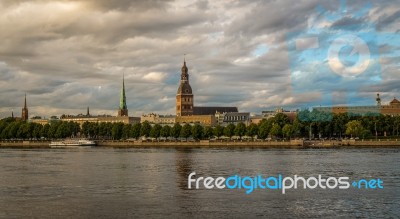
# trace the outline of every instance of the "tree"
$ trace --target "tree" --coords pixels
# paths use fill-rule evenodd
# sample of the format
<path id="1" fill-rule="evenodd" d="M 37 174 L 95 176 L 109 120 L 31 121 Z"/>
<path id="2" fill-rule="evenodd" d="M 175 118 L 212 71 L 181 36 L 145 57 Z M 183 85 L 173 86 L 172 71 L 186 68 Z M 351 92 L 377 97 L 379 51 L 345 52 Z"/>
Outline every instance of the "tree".
<path id="1" fill-rule="evenodd" d="M 296 138 L 297 137 L 301 134 L 302 126 L 301 121 L 297 118 L 293 121 L 292 132 L 293 130 L 293 134 Z"/>
<path id="2" fill-rule="evenodd" d="M 50 138 L 56 138 L 56 134 L 58 127 L 61 123 L 61 121 L 55 121 L 57 122 L 52 122 L 49 129 L 48 136 Z"/>
<path id="3" fill-rule="evenodd" d="M 213 135 L 213 129 L 210 127 L 208 126 L 204 128 L 203 138 L 204 137 L 206 139 L 208 139 L 212 137 Z"/>
<path id="4" fill-rule="evenodd" d="M 87 138 L 89 135 L 89 129 L 90 123 L 87 121 L 83 123 L 82 126 L 82 132 Z"/>
<path id="5" fill-rule="evenodd" d="M 289 137 L 289 139 L 292 135 L 293 133 L 293 126 L 289 124 L 287 124 L 282 128 L 282 132 L 284 137 Z"/>
<path id="6" fill-rule="evenodd" d="M 191 132 L 191 126 L 189 124 L 185 124 L 182 128 L 181 131 L 180 136 L 187 139 L 188 138 L 190 137 L 192 133 Z"/>
<path id="7" fill-rule="evenodd" d="M 362 135 L 364 131 L 364 127 L 362 126 L 361 122 L 356 120 L 352 120 L 346 124 L 346 134 L 349 135 L 353 136 L 358 137 Z"/>
<path id="8" fill-rule="evenodd" d="M 246 135 L 247 135 L 253 138 L 258 134 L 258 126 L 255 124 L 254 123 L 250 124 L 247 128 Z"/>
<path id="9" fill-rule="evenodd" d="M 151 129 L 150 133 L 150 137 L 158 139 L 160 136 L 160 132 L 162 128 L 161 125 L 157 124 L 155 124 Z"/>
<path id="10" fill-rule="evenodd" d="M 132 127 L 132 125 L 130 124 L 124 124 L 122 132 L 122 136 L 125 140 L 126 139 L 130 136 L 130 130 Z"/>
<path id="11" fill-rule="evenodd" d="M 138 139 L 140 137 L 141 131 L 141 123 L 137 123 L 135 124 L 134 124 L 130 131 L 130 136 L 133 138 Z"/>
<path id="12" fill-rule="evenodd" d="M 171 132 L 171 127 L 167 125 L 163 126 L 160 132 L 161 137 L 162 137 L 166 138 L 170 136 Z"/>
<path id="13" fill-rule="evenodd" d="M 281 113 L 277 113 L 273 118 L 274 121 L 272 122 L 279 124 L 280 127 L 282 127 L 286 124 L 289 124 L 290 122 L 289 117 L 285 114 Z"/>
<path id="14" fill-rule="evenodd" d="M 50 124 L 45 124 L 42 129 L 41 132 L 41 137 L 48 138 L 48 133 L 50 128 Z"/>
<path id="15" fill-rule="evenodd" d="M 173 127 L 172 128 L 171 132 L 171 136 L 175 138 L 176 140 L 180 135 L 182 127 L 179 123 L 175 123 Z"/>
<path id="16" fill-rule="evenodd" d="M 399 136 L 400 120 L 400 116 L 396 116 L 394 119 L 394 128 L 393 135 Z"/>
<path id="17" fill-rule="evenodd" d="M 243 135 L 244 136 L 246 133 L 246 127 L 244 123 L 241 122 L 237 124 L 235 128 L 234 132 L 237 137 L 238 135 L 241 140 Z"/>
<path id="18" fill-rule="evenodd" d="M 204 131 L 202 126 L 198 124 L 195 124 L 192 128 L 192 135 L 195 140 L 198 140 L 202 138 L 203 136 L 203 131 Z"/>
<path id="19" fill-rule="evenodd" d="M 110 138 L 112 131 L 112 127 L 113 127 L 112 123 L 108 123 L 108 122 L 106 123 L 99 123 L 98 128 L 98 135 L 103 138 Z"/>
<path id="20" fill-rule="evenodd" d="M 274 124 L 271 129 L 270 131 L 270 135 L 275 137 L 279 137 L 277 136 L 281 135 L 281 130 L 282 132 L 280 125 L 278 124 Z"/>
<path id="21" fill-rule="evenodd" d="M 266 120 L 267 119 L 263 119 L 260 123 L 258 131 L 258 137 L 262 139 L 263 139 L 267 138 L 270 131 L 272 127 L 272 122 L 274 122 L 270 119 Z"/>
<path id="22" fill-rule="evenodd" d="M 140 135 L 141 136 L 148 137 L 150 135 L 151 127 L 151 126 L 148 121 L 144 121 L 141 126 Z"/>
<path id="23" fill-rule="evenodd" d="M 224 130 L 224 135 L 230 138 L 230 140 L 232 136 L 233 136 L 235 132 L 235 125 L 233 124 L 227 124 L 229 125 L 225 127 Z"/>
<path id="24" fill-rule="evenodd" d="M 120 122 L 116 123 L 114 123 L 112 129 L 112 135 L 113 139 L 120 140 L 122 138 L 123 132 L 124 123 Z"/>
<path id="25" fill-rule="evenodd" d="M 213 133 L 217 138 L 218 139 L 223 135 L 224 131 L 224 127 L 223 127 L 219 125 L 218 125 L 213 129 Z"/>
<path id="26" fill-rule="evenodd" d="M 333 130 L 335 133 L 339 133 L 339 137 L 342 138 L 342 134 L 345 133 L 346 129 L 345 124 L 348 123 L 349 118 L 347 114 L 345 113 L 339 113 L 341 114 L 334 115 L 332 122 L 333 122 Z"/>
<path id="27" fill-rule="evenodd" d="M 42 129 L 43 129 L 43 125 L 35 123 L 33 123 L 34 127 L 32 137 L 38 139 L 41 137 Z"/>
<path id="28" fill-rule="evenodd" d="M 55 134 L 56 138 L 65 138 L 69 136 L 70 136 L 70 131 L 68 126 L 68 122 L 61 122 L 61 124 L 59 125 Z"/>

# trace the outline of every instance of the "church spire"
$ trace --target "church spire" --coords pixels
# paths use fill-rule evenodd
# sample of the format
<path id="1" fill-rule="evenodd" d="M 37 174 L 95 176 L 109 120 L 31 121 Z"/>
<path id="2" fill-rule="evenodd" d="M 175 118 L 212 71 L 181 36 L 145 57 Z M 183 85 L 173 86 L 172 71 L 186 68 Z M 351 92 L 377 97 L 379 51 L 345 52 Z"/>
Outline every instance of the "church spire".
<path id="1" fill-rule="evenodd" d="M 184 61 L 183 65 L 181 69 L 181 81 L 183 82 L 187 81 L 188 83 L 189 79 L 188 68 L 187 69 L 186 62 L 185 58 L 184 56 Z"/>
<path id="2" fill-rule="evenodd" d="M 128 116 L 128 113 L 126 101 L 125 89 L 124 80 L 124 75 L 123 73 L 122 90 L 121 88 L 120 101 L 118 115 L 119 116 Z"/>
<path id="3" fill-rule="evenodd" d="M 27 121 L 28 119 L 28 111 L 26 98 L 26 94 L 25 92 L 24 107 L 22 109 L 21 117 L 22 121 Z"/>
<path id="4" fill-rule="evenodd" d="M 24 105 L 24 109 L 28 108 L 27 107 L 26 96 L 26 92 L 25 94 L 25 98 Z"/>

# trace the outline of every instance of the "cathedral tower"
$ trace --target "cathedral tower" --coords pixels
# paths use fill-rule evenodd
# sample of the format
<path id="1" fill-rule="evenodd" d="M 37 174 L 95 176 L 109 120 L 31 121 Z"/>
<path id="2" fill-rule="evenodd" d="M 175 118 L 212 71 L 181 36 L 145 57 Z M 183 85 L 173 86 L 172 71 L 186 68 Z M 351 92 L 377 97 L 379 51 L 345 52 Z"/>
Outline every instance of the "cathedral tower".
<path id="1" fill-rule="evenodd" d="M 181 69 L 181 76 L 180 85 L 177 92 L 176 99 L 176 115 L 179 116 L 184 116 L 193 115 L 193 98 L 192 89 L 189 83 L 189 79 L 188 68 L 187 68 L 185 59 L 184 58 L 184 63 Z"/>
<path id="2" fill-rule="evenodd" d="M 25 98 L 24 107 L 22 108 L 22 112 L 21 117 L 22 121 L 28 121 L 28 111 L 26 98 L 26 94 L 25 93 Z"/>
<path id="3" fill-rule="evenodd" d="M 118 112 L 118 116 L 128 116 L 128 111 L 126 101 L 125 90 L 124 81 L 124 77 L 123 75 L 123 80 L 121 92 L 120 97 L 120 103 Z"/>

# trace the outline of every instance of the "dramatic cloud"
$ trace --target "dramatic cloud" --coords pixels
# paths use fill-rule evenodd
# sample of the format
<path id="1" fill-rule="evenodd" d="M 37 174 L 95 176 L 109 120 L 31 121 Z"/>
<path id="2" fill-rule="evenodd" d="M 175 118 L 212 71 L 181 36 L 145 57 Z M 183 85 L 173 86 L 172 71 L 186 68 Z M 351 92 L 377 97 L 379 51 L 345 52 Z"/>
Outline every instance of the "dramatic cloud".
<path id="1" fill-rule="evenodd" d="M 311 64 L 295 72 L 292 57 L 298 63 L 303 63 L 305 57 L 301 55 L 292 56 L 288 35 L 298 32 L 303 33 L 318 29 L 340 30 L 344 25 L 360 32 L 376 32 L 380 40 L 377 45 L 379 54 L 374 61 L 379 62 L 380 79 L 374 85 L 357 89 L 346 81 L 349 91 L 357 94 L 342 102 L 353 104 L 372 104 L 376 92 L 380 92 L 385 101 L 400 95 L 398 75 L 399 71 L 400 7 L 395 0 L 375 1 L 369 7 L 364 0 L 350 1 L 346 8 L 338 1 L 301 0 L 297 1 L 254 1 L 238 0 L 216 1 L 201 0 L 197 1 L 131 0 L 112 1 L 106 0 L 1 0 L 0 5 L 0 93 L 0 118 L 14 114 L 19 116 L 23 102 L 23 97 L 26 92 L 31 116 L 36 115 L 45 116 L 84 113 L 89 105 L 93 114 L 116 114 L 123 75 L 125 75 L 126 94 L 130 115 L 139 116 L 143 113 L 154 112 L 164 114 L 174 114 L 176 93 L 184 54 L 189 68 L 190 80 L 195 97 L 195 106 L 220 105 L 238 106 L 240 111 L 259 113 L 263 110 L 279 108 L 293 109 L 313 105 L 330 105 L 332 101 L 325 98 L 331 96 L 335 85 L 331 75 L 320 74 L 322 69 L 316 64 Z M 303 77 L 305 72 L 311 72 L 303 82 L 293 87 L 293 77 Z M 328 59 L 318 57 L 317 62 L 327 65 Z M 303 88 L 308 92 L 298 92 L 298 87 Z M 304 42 L 304 47 L 310 46 Z"/>

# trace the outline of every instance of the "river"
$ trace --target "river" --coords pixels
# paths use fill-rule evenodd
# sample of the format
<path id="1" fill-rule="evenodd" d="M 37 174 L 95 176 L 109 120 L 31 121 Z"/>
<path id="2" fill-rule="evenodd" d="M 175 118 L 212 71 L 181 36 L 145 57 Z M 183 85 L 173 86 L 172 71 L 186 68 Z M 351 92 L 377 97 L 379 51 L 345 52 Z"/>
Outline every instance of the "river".
<path id="1" fill-rule="evenodd" d="M 207 148 L 185 149 L 151 148 L 131 149 L 95 148 L 83 148 L 79 149 L 0 149 L 0 218 L 181 218 L 193 217 L 230 218 L 244 218 L 263 217 L 274 218 L 313 217 L 337 217 L 388 218 L 400 216 L 400 149 L 388 148 L 334 149 L 213 149 Z M 352 179 L 371 178 L 379 178 L 383 181 L 384 189 L 358 189 L 352 187 L 344 190 L 336 189 L 291 189 L 284 194 L 279 190 L 255 190 L 247 195 L 244 189 L 188 189 L 188 175 L 192 172 L 196 172 L 196 176 L 229 176 L 237 174 L 243 176 L 255 176 L 259 174 L 266 176 L 281 174 L 285 176 L 297 175 L 307 177 L 319 175 L 337 177 L 346 176 Z"/>

